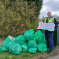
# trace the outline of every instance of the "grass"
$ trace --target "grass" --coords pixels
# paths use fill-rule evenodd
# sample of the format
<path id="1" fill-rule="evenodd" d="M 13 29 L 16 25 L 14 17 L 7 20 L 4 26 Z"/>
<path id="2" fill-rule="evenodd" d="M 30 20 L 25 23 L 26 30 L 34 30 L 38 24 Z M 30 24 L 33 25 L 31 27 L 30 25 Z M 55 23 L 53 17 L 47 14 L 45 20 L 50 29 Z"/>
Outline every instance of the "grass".
<path id="1" fill-rule="evenodd" d="M 31 54 L 27 52 L 25 52 L 27 53 L 23 52 L 19 55 L 9 54 L 9 52 L 0 52 L 0 59 L 31 59 L 33 57 L 38 56 L 47 52 L 38 52 L 34 54 Z"/>
<path id="2" fill-rule="evenodd" d="M 9 52 L 0 52 L 0 59 L 36 59 L 36 57 L 38 57 L 39 56 L 40 57 L 40 56 L 43 56 L 43 57 L 45 56 L 46 57 L 47 55 L 51 56 L 51 55 L 55 53 L 50 54 L 50 55 L 49 54 L 47 54 L 48 51 L 47 52 L 38 52 L 34 54 L 31 54 L 27 52 L 25 53 L 25 52 L 23 52 L 20 55 L 9 54 Z M 56 50 L 56 48 L 53 49 Z M 48 50 L 49 50 L 49 49 Z M 45 55 L 46 54 L 46 55 Z"/>

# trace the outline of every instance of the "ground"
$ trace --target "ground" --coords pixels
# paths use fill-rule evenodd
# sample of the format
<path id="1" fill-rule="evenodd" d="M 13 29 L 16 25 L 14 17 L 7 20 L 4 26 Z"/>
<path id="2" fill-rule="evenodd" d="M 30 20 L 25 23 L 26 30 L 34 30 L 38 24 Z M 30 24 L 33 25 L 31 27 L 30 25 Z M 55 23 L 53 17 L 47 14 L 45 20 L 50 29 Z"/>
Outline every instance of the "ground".
<path id="1" fill-rule="evenodd" d="M 59 58 L 58 55 L 59 57 L 59 49 L 55 47 L 53 53 L 49 54 L 47 52 L 49 51 L 45 52 L 38 52 L 34 54 L 31 54 L 27 52 L 25 53 L 23 52 L 19 55 L 9 54 L 9 52 L 0 52 L 0 59 L 51 59 L 57 58 L 55 59 Z M 3 41 L 0 41 L 0 46 L 2 42 Z M 54 57 L 55 58 L 53 58 L 53 57 Z"/>

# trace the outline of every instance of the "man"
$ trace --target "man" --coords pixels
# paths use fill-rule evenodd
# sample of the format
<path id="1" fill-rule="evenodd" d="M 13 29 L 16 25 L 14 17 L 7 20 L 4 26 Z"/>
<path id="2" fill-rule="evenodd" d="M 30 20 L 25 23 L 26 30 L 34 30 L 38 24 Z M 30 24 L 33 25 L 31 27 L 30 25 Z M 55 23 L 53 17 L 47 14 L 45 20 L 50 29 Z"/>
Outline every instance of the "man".
<path id="1" fill-rule="evenodd" d="M 50 51 L 48 53 L 54 52 L 53 51 L 54 44 L 53 39 L 53 34 L 54 32 L 49 30 L 45 30 L 45 38 L 47 42 L 47 48 L 50 48 Z M 49 17 L 45 18 L 44 23 L 54 23 L 55 24 L 55 28 L 54 31 L 58 30 L 57 29 L 58 23 L 55 17 L 52 17 L 52 13 L 50 12 L 48 12 L 47 15 Z"/>

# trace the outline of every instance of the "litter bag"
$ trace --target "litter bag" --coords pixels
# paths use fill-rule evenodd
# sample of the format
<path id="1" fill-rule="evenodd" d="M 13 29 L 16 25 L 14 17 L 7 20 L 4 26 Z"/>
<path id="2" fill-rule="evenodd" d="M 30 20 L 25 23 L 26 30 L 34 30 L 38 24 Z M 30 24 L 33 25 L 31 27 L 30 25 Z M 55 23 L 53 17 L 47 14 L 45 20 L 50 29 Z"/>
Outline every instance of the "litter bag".
<path id="1" fill-rule="evenodd" d="M 39 44 L 38 45 L 38 51 L 43 52 L 47 51 L 47 45 L 45 43 L 41 43 Z"/>
<path id="2" fill-rule="evenodd" d="M 24 33 L 24 37 L 28 40 L 32 40 L 34 35 L 34 33 L 33 29 L 31 29 L 29 30 Z"/>
<path id="3" fill-rule="evenodd" d="M 36 32 L 35 32 L 33 40 L 35 40 L 39 43 L 43 43 L 44 41 L 44 37 L 43 33 L 39 30 Z"/>
<path id="4" fill-rule="evenodd" d="M 27 42 L 26 44 L 25 42 L 22 46 L 22 48 L 23 52 L 27 52 L 28 48 Z"/>
<path id="5" fill-rule="evenodd" d="M 22 51 L 21 45 L 17 43 L 12 42 L 10 45 L 9 49 L 9 53 L 20 55 L 20 54 Z"/>
<path id="6" fill-rule="evenodd" d="M 28 43 L 28 48 L 36 48 L 37 46 L 37 42 L 34 40 L 29 40 Z"/>
<path id="7" fill-rule="evenodd" d="M 24 44 L 26 42 L 26 38 L 25 40 L 24 36 L 21 35 L 16 37 L 14 42 L 20 44 Z"/>
<path id="8" fill-rule="evenodd" d="M 28 51 L 30 53 L 36 53 L 37 52 L 37 48 L 29 48 Z"/>

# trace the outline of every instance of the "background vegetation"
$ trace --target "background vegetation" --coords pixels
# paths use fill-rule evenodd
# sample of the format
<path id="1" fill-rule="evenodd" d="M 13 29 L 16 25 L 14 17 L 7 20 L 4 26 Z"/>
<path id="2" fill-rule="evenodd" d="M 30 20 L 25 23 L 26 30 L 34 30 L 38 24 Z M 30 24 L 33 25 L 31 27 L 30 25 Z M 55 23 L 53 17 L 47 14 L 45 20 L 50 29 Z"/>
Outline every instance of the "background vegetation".
<path id="1" fill-rule="evenodd" d="M 42 5 L 42 1 L 40 0 L 0 0 L 0 37 L 2 37 L 4 39 L 7 35 L 16 36 L 20 35 L 21 34 L 22 36 L 24 32 L 30 29 L 34 29 L 32 30 L 37 31 L 38 21 L 39 23 L 38 15 Z"/>

